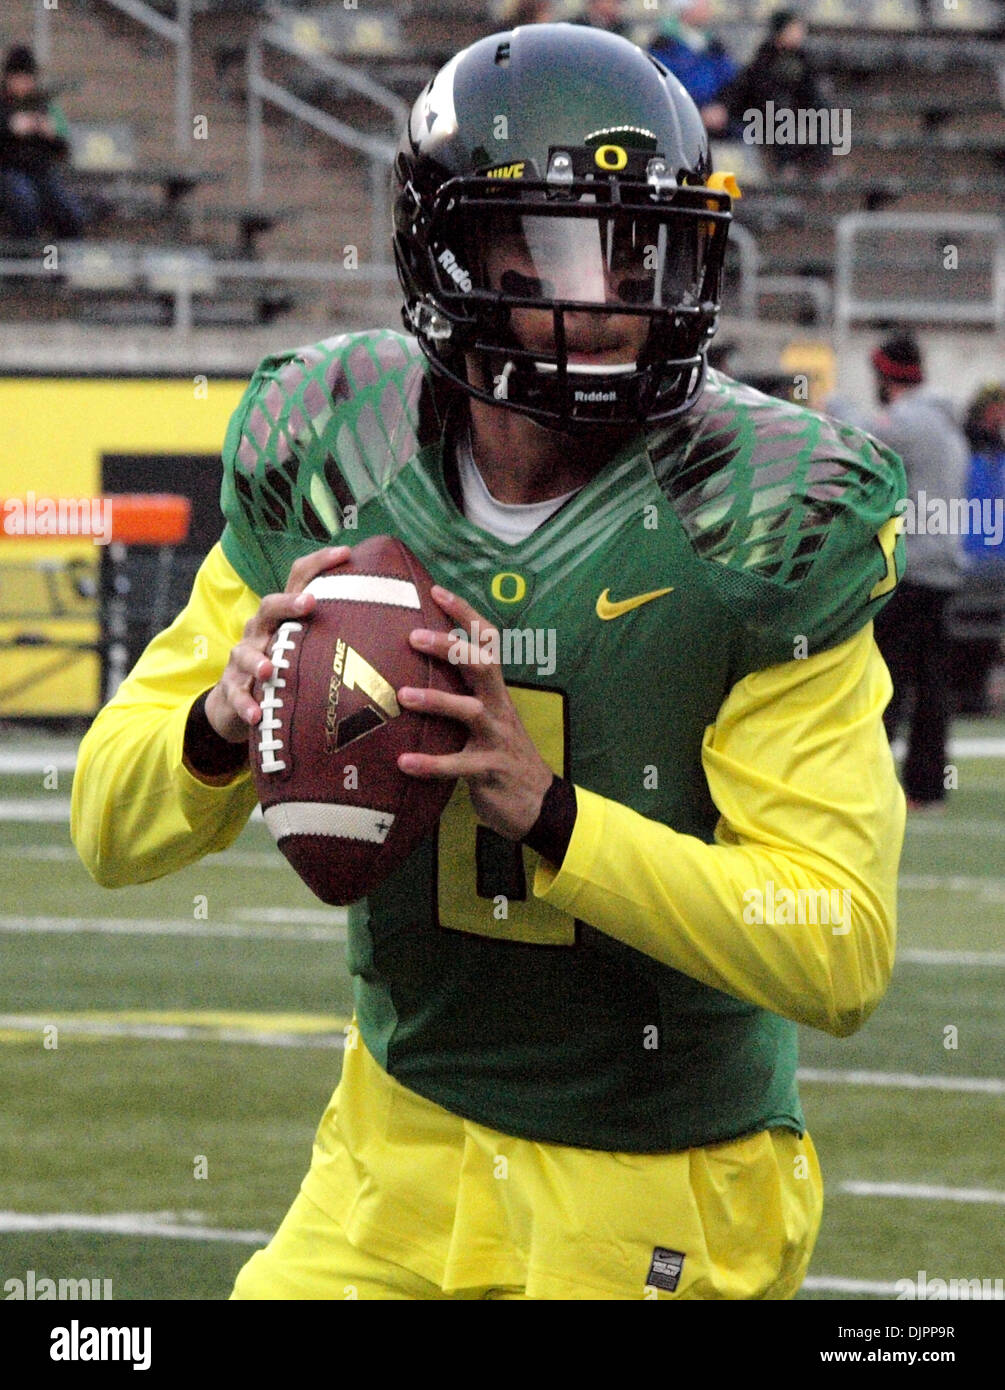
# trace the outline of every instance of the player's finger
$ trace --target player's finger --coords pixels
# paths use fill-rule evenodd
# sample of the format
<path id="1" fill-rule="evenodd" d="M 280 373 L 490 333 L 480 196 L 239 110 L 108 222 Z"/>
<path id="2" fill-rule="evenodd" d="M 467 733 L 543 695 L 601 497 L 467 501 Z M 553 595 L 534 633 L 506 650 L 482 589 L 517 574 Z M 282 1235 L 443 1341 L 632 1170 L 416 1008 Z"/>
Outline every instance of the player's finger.
<path id="1" fill-rule="evenodd" d="M 250 693 L 249 686 L 250 682 L 242 673 L 232 674 L 234 668 L 228 666 L 219 684 L 227 705 L 239 719 L 249 726 L 259 722 L 261 715 L 261 708 Z"/>
<path id="2" fill-rule="evenodd" d="M 469 727 L 475 726 L 485 713 L 485 706 L 481 700 L 471 696 L 459 695 L 433 688 L 402 687 L 397 693 L 399 702 L 406 708 L 455 719 Z"/>
<path id="3" fill-rule="evenodd" d="M 350 547 L 343 545 L 324 548 L 296 560 L 291 567 L 285 589 L 285 593 L 299 593 L 318 575 L 347 561 L 351 554 Z"/>
<path id="4" fill-rule="evenodd" d="M 261 640 L 244 639 L 231 650 L 228 663 L 221 678 L 220 686 L 231 709 L 248 724 L 258 723 L 262 710 L 251 694 L 253 682 L 258 681 L 263 683 L 276 673 L 274 664 L 266 653 L 268 644 L 263 645 Z"/>
<path id="5" fill-rule="evenodd" d="M 406 753 L 399 755 L 397 762 L 399 769 L 406 774 L 427 780 L 446 780 L 480 775 L 489 770 L 485 754 L 463 750 L 457 754 L 437 755 Z"/>
<path id="6" fill-rule="evenodd" d="M 459 670 L 474 694 L 488 703 L 496 703 L 505 692 L 505 686 L 498 658 L 499 645 L 498 640 L 491 646 L 480 646 L 482 634 L 476 629 L 475 634 L 479 639 L 478 644 L 465 636 L 458 636 L 456 632 L 446 633 L 425 629 L 414 629 L 410 635 L 410 644 L 418 650 L 443 660 Z"/>
<path id="7" fill-rule="evenodd" d="M 444 612 L 458 621 L 459 625 L 470 631 L 475 623 L 481 640 L 485 640 L 480 635 L 493 629 L 493 624 L 463 599 L 440 585 L 434 585 L 431 590 L 431 595 Z"/>
<path id="8" fill-rule="evenodd" d="M 262 601 L 258 610 L 246 623 L 243 636 L 245 640 L 253 642 L 262 650 L 270 643 L 278 627 L 285 621 L 292 621 L 310 615 L 316 607 L 317 601 L 316 596 L 299 592 L 267 595 Z"/>
<path id="9" fill-rule="evenodd" d="M 243 641 L 231 650 L 229 665 L 247 681 L 249 689 L 251 680 L 265 681 L 274 674 L 274 666 L 269 656 L 265 654 L 260 646 L 250 641 Z"/>

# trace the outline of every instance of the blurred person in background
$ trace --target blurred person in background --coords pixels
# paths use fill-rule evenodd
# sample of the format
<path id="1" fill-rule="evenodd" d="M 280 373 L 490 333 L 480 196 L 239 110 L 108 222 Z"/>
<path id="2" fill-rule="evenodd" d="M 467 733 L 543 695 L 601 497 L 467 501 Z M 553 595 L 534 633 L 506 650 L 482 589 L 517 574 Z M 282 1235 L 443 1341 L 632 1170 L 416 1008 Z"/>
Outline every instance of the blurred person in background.
<path id="1" fill-rule="evenodd" d="M 804 47 L 807 35 L 806 24 L 796 11 L 784 8 L 771 16 L 767 34 L 749 62 L 736 77 L 722 97 L 732 124 L 742 127 L 747 111 L 765 111 L 770 101 L 775 111 L 820 110 L 825 104 L 814 66 Z M 779 171 L 793 177 L 801 170 L 825 168 L 829 158 L 829 146 L 825 144 L 776 143 L 764 146 Z"/>
<path id="2" fill-rule="evenodd" d="M 1005 383 L 990 383 L 980 388 L 968 406 L 963 429 L 971 452 L 967 494 L 969 498 L 989 503 L 991 507 L 983 509 L 993 514 L 1005 499 Z M 1005 541 L 989 534 L 986 527 L 981 533 L 973 532 L 964 537 L 964 550 L 971 562 L 977 565 L 988 563 L 1005 564 Z"/>
<path id="3" fill-rule="evenodd" d="M 1005 383 L 988 383 L 977 392 L 966 410 L 964 429 L 971 453 L 966 493 L 969 500 L 981 504 L 981 529 L 972 529 L 963 538 L 963 548 L 968 567 L 969 608 L 971 617 L 989 628 L 987 635 L 956 641 L 954 653 L 954 675 L 961 713 L 984 714 L 990 709 L 989 679 L 1002 654 L 1003 611 L 1005 607 L 1005 540 L 1001 533 L 1001 519 L 1005 506 Z"/>
<path id="4" fill-rule="evenodd" d="M 65 187 L 57 169 L 68 153 L 67 124 L 60 107 L 38 86 L 36 61 L 30 48 L 18 44 L 10 49 L 5 58 L 0 99 L 0 208 L 15 235 L 32 239 L 49 229 L 61 238 L 80 238 L 84 229 L 84 211 L 73 193 Z"/>
<path id="5" fill-rule="evenodd" d="M 907 577 L 900 582 L 892 600 L 876 620 L 875 637 L 893 678 L 894 693 L 883 720 L 892 743 L 907 711 L 907 696 L 913 688 L 914 698 L 908 730 L 903 779 L 909 810 L 937 808 L 945 799 L 947 729 L 950 713 L 951 647 L 946 610 L 963 577 L 961 540 L 939 524 L 930 504 L 965 498 L 970 451 L 949 402 L 925 389 L 921 350 L 913 334 L 901 333 L 886 339 L 871 355 L 877 395 L 883 410 L 873 421 L 872 433 L 902 458 L 906 474 L 908 506 L 904 509 L 907 553 Z"/>
<path id="6" fill-rule="evenodd" d="M 504 12 L 504 21 L 511 29 L 532 24 L 552 22 L 555 18 L 553 0 L 515 0 L 515 2 L 507 6 Z"/>
<path id="7" fill-rule="evenodd" d="M 627 38 L 629 34 L 630 26 L 627 19 L 625 0 L 588 0 L 581 14 L 571 16 L 569 22 L 577 25 L 595 28 Z"/>
<path id="8" fill-rule="evenodd" d="M 719 39 L 707 32 L 712 16 L 711 0 L 671 0 L 672 15 L 662 25 L 649 51 L 677 77 L 699 108 L 705 127 L 711 135 L 726 134 L 729 115 L 723 96 L 730 83 L 737 77 L 739 69 Z"/>

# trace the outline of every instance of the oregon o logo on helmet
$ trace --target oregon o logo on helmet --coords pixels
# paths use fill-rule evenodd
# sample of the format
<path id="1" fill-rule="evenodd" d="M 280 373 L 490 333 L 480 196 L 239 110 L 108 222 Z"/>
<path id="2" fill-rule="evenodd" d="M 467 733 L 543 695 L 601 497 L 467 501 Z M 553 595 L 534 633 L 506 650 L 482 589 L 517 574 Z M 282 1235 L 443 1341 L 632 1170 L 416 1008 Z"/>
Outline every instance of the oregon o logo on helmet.
<path id="1" fill-rule="evenodd" d="M 628 160 L 627 151 L 621 146 L 610 144 L 606 144 L 598 147 L 595 152 L 595 162 L 598 167 L 606 171 L 615 172 L 621 171 L 627 166 Z"/>
<path id="2" fill-rule="evenodd" d="M 526 582 L 523 576 L 514 572 L 499 572 L 493 578 L 490 591 L 493 598 L 498 602 L 510 604 L 519 602 L 525 597 L 527 589 Z M 507 585 L 503 581 L 511 581 Z"/>

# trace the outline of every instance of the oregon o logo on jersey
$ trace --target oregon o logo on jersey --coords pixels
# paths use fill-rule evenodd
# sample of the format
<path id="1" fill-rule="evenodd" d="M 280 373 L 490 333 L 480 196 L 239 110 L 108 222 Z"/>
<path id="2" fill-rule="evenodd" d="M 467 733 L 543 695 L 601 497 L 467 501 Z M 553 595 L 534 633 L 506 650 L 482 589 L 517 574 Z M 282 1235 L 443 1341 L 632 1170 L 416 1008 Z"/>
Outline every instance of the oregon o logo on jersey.
<path id="1" fill-rule="evenodd" d="M 511 604 L 519 603 L 525 598 L 527 591 L 526 581 L 522 575 L 514 572 L 499 572 L 493 578 L 490 591 L 492 596 L 497 602 Z"/>

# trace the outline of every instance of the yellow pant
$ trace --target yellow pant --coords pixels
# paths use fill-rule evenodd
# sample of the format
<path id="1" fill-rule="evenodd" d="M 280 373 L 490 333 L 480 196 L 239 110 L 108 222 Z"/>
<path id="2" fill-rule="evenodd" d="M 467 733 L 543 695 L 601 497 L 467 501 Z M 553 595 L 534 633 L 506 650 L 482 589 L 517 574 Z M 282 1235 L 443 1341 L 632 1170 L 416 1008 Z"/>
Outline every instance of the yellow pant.
<path id="1" fill-rule="evenodd" d="M 515 1139 L 443 1110 L 391 1080 L 359 1043 L 347 1050 L 343 1077 L 317 1132 L 312 1165 L 300 1193 L 270 1244 L 250 1259 L 237 1277 L 234 1299 L 648 1299 L 782 1299 L 794 1296 L 807 1270 L 820 1221 L 823 1187 L 812 1141 L 783 1130 L 767 1131 L 718 1145 L 663 1155 L 609 1153 Z M 683 1257 L 675 1290 L 653 1260 L 658 1249 Z"/>

